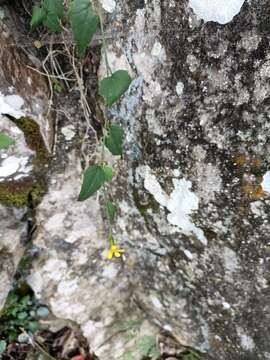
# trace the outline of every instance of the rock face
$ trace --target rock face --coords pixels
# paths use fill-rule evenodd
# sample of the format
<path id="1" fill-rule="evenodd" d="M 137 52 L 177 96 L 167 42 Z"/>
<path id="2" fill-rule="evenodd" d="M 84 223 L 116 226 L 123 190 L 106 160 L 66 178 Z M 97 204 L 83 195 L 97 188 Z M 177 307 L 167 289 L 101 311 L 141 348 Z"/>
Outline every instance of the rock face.
<path id="1" fill-rule="evenodd" d="M 13 209 L 0 205 L 1 222 L 0 233 L 0 255 L 1 259 L 0 272 L 1 275 L 0 280 L 0 308 L 1 310 L 5 302 L 6 297 L 10 289 L 13 278 L 17 268 L 19 262 L 23 254 L 24 250 L 25 240 L 27 236 L 27 225 L 24 219 L 25 213 L 26 213 L 25 209 Z"/>
<path id="2" fill-rule="evenodd" d="M 269 334 L 270 306 L 269 269 L 269 216 L 270 206 L 269 183 L 269 102 L 270 88 L 269 19 L 270 7 L 268 1 L 245 1 L 239 13 L 226 25 L 201 21 L 192 10 L 188 1 L 158 0 L 122 1 L 114 8 L 114 2 L 106 1 L 106 8 L 113 12 L 110 23 L 115 32 L 115 39 L 109 46 L 109 57 L 112 69 L 125 68 L 131 69 L 134 79 L 129 92 L 120 103 L 112 108 L 110 115 L 122 122 L 126 129 L 126 155 L 124 161 L 119 161 L 117 176 L 113 183 L 111 192 L 120 207 L 114 233 L 125 250 L 124 259 L 107 262 L 102 254 L 106 246 L 105 236 L 107 225 L 102 219 L 98 202 L 94 198 L 80 204 L 76 201 L 80 186 L 81 161 L 79 152 L 67 151 L 64 167 L 52 175 L 47 194 L 36 210 L 37 230 L 34 242 L 40 249 L 40 258 L 34 265 L 28 281 L 42 301 L 48 304 L 55 315 L 78 323 L 95 351 L 103 358 L 108 356 L 118 358 L 134 347 L 116 325 L 139 321 L 135 338 L 155 333 L 155 326 L 171 332 L 180 343 L 200 350 L 219 360 L 270 359 Z"/>
<path id="3" fill-rule="evenodd" d="M 45 117 L 48 107 L 48 87 L 44 77 L 27 67 L 33 65 L 22 50 L 15 46 L 14 41 L 7 27 L 1 21 L 0 28 L 0 131 L 9 135 L 16 142 L 7 149 L 0 150 L 0 270 L 0 310 L 3 306 L 6 296 L 10 290 L 17 267 L 24 253 L 25 246 L 29 236 L 28 231 L 28 213 L 27 208 L 30 203 L 31 207 L 45 189 L 45 176 L 48 159 L 48 151 L 51 147 L 53 136 L 52 121 L 50 117 Z"/>
<path id="4" fill-rule="evenodd" d="M 16 35 L 11 32 L 15 27 L 14 23 L 8 18 L 9 27 L 1 23 L 0 28 L 0 113 L 6 115 L 8 114 L 13 117 L 17 118 L 29 116 L 37 122 L 39 126 L 49 152 L 52 148 L 54 139 L 53 132 L 53 117 L 48 113 L 49 105 L 49 88 L 44 76 L 32 69 L 37 67 L 35 59 L 31 54 L 27 55 L 20 43 L 16 39 Z M 8 9 L 5 7 L 6 14 L 8 17 Z"/>

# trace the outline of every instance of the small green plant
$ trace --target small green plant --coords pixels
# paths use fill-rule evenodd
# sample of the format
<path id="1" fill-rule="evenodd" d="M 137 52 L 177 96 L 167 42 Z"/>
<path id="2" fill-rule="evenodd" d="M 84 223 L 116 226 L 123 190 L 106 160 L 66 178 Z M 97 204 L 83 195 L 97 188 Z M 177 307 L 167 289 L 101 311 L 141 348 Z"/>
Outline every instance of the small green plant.
<path id="1" fill-rule="evenodd" d="M 15 142 L 14 140 L 4 133 L 2 132 L 0 132 L 0 150 L 8 148 L 9 146 L 14 144 Z"/>
<path id="2" fill-rule="evenodd" d="M 69 1 L 57 0 L 42 0 L 40 5 L 33 8 L 31 27 L 34 30 L 41 25 L 54 32 L 61 32 L 64 25 L 71 28 L 75 42 L 78 56 L 81 60 L 94 35 L 99 27 L 101 31 L 107 76 L 99 82 L 99 95 L 104 99 L 104 120 L 99 121 L 103 126 L 101 139 L 99 139 L 101 146 L 101 151 L 100 158 L 96 160 L 94 164 L 87 164 L 86 168 L 83 175 L 83 180 L 80 192 L 78 198 L 79 201 L 84 201 L 95 194 L 98 190 L 103 189 L 103 195 L 105 199 L 105 208 L 109 224 L 108 240 L 110 247 L 107 258 L 110 259 L 114 256 L 120 257 L 124 250 L 116 247 L 116 240 L 112 233 L 112 227 L 117 213 L 117 209 L 114 203 L 112 202 L 108 193 L 108 183 L 111 182 L 115 174 L 114 170 L 105 162 L 105 146 L 114 156 L 122 156 L 123 152 L 124 130 L 119 124 L 110 122 L 107 117 L 108 109 L 115 104 L 128 89 L 132 80 L 127 71 L 123 70 L 112 71 L 109 65 L 107 53 L 106 39 L 104 33 L 103 25 L 100 8 L 97 0 L 92 2 L 89 0 L 73 0 Z M 58 91 L 58 87 L 54 89 Z"/>
<path id="3" fill-rule="evenodd" d="M 21 332 L 21 328 L 28 332 L 33 333 L 38 329 L 39 323 L 36 319 L 37 310 L 39 309 L 39 305 L 34 295 L 31 291 L 27 291 L 27 294 L 23 294 L 22 289 L 16 288 L 10 292 L 7 298 L 6 303 L 4 307 L 0 312 L 0 354 L 3 352 L 7 343 L 15 341 Z"/>
<path id="4" fill-rule="evenodd" d="M 184 360 L 203 360 L 202 356 L 197 352 L 193 350 L 189 349 L 187 352 L 187 353 L 184 354 L 182 358 Z"/>
<path id="5" fill-rule="evenodd" d="M 158 349 L 155 336 L 145 336 L 139 340 L 137 345 L 142 358 L 148 357 L 155 358 L 159 357 L 160 355 L 159 349 Z"/>
<path id="6" fill-rule="evenodd" d="M 144 359 L 145 358 L 152 358 L 156 359 L 160 357 L 160 352 L 157 345 L 156 340 L 157 339 L 153 336 L 148 335 L 148 336 L 141 337 L 135 341 L 135 343 L 131 346 L 125 352 L 122 356 L 122 360 L 132 360 L 137 358 L 136 354 L 140 353 L 140 358 Z M 136 335 L 131 335 L 134 337 L 131 337 L 127 338 L 128 341 L 133 339 Z"/>
<path id="7" fill-rule="evenodd" d="M 64 89 L 60 82 L 54 79 L 52 81 L 53 90 L 58 93 L 64 92 L 63 91 Z"/>
<path id="8" fill-rule="evenodd" d="M 7 344 L 6 345 L 6 341 L 2 340 L 0 340 L 0 358 L 1 356 L 4 352 L 5 352 Z"/>

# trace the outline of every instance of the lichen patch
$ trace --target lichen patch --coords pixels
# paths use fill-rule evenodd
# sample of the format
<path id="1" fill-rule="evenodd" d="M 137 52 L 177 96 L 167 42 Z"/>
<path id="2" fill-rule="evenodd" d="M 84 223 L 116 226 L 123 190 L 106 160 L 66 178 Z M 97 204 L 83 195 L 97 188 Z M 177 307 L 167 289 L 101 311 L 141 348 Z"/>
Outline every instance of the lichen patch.
<path id="1" fill-rule="evenodd" d="M 192 183 L 184 179 L 172 179 L 173 183 L 174 189 L 169 196 L 166 193 L 162 188 L 155 176 L 151 173 L 151 169 L 149 167 L 145 167 L 144 187 L 153 195 L 156 201 L 170 212 L 167 217 L 168 222 L 172 225 L 176 226 L 183 233 L 187 235 L 195 235 L 200 242 L 204 245 L 207 245 L 207 240 L 202 230 L 195 225 L 192 221 L 191 216 L 199 207 L 199 199 L 191 189 Z"/>

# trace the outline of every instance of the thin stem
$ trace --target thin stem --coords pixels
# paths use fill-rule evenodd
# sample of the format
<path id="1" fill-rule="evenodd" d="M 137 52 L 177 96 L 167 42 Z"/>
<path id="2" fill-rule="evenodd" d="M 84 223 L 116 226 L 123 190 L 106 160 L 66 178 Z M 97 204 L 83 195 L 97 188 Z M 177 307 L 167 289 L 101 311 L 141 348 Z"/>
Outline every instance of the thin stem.
<path id="1" fill-rule="evenodd" d="M 109 122 L 106 114 L 104 114 L 104 126 L 102 128 L 102 142 L 101 157 L 101 161 L 102 165 L 104 163 L 105 155 L 105 145 L 104 140 L 105 142 L 105 137 L 107 134 L 108 126 Z"/>
<path id="2" fill-rule="evenodd" d="M 109 64 L 107 52 L 107 45 L 106 38 L 104 30 L 103 21 L 101 12 L 100 7 L 100 6 L 98 3 L 97 10 L 100 21 L 100 26 L 102 38 L 103 49 L 105 58 L 105 62 L 107 75 L 108 77 L 111 73 L 112 75 L 112 71 Z"/>

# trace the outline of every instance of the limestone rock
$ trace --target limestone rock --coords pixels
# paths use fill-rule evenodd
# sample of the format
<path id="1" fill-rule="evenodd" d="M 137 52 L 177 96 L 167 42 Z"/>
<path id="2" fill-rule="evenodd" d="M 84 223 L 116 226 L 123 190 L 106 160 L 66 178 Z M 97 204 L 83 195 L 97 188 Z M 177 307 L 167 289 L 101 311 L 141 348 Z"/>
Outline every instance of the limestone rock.
<path id="1" fill-rule="evenodd" d="M 34 57 L 29 54 L 28 56 L 20 45 L 7 26 L 1 23 L 0 26 L 0 113 L 6 115 L 8 114 L 16 118 L 24 116 L 35 120 L 40 127 L 41 132 L 48 151 L 52 149 L 54 138 L 54 128 L 53 117 L 48 113 L 49 105 L 49 88 L 44 76 L 31 68 L 36 68 L 36 64 L 33 61 Z M 10 29 L 14 26 L 11 22 Z M 20 103 L 18 106 L 18 100 Z M 19 106 L 19 109 L 15 108 Z"/>
<path id="2" fill-rule="evenodd" d="M 0 272 L 0 310 L 11 285 L 18 264 L 24 252 L 25 242 L 28 238 L 28 213 L 27 208 L 29 204 L 33 205 L 39 196 L 44 192 L 46 185 L 45 175 L 47 170 L 48 153 L 51 149 L 54 136 L 52 118 L 47 116 L 48 104 L 48 85 L 43 76 L 28 67 L 33 65 L 32 61 L 15 41 L 9 29 L 14 29 L 11 24 L 9 28 L 1 22 L 0 28 L 0 131 L 5 133 L 15 140 L 15 144 L 6 149 L 0 151 Z"/>
<path id="3" fill-rule="evenodd" d="M 93 347 L 102 356 L 119 357 L 128 349 L 123 337 L 113 336 L 106 342 L 107 336 L 114 334 L 115 325 L 122 319 L 126 321 L 146 316 L 156 326 L 173 334 L 180 344 L 207 352 L 209 356 L 219 360 L 266 359 L 270 357 L 269 344 L 270 297 L 269 280 L 269 222 L 270 200 L 268 190 L 269 150 L 269 7 L 268 1 L 246 1 L 237 16 L 227 25 L 212 23 L 203 24 L 195 18 L 188 1 L 118 1 L 112 24 L 117 34 L 109 48 L 109 59 L 113 59 L 113 68 L 130 66 L 136 74 L 128 94 L 111 109 L 110 115 L 122 122 L 126 129 L 126 156 L 124 162 L 119 162 L 117 177 L 112 186 L 111 193 L 118 202 L 119 213 L 114 231 L 120 243 L 125 249 L 125 258 L 108 264 L 101 255 L 106 246 L 104 225 L 100 216 L 98 204 L 93 198 L 81 204 L 76 202 L 80 184 L 80 159 L 73 153 L 69 153 L 66 169 L 52 176 L 48 193 L 37 209 L 38 233 L 34 242 L 44 253 L 35 264 L 28 280 L 36 292 L 58 317 L 73 320 L 79 324 Z"/>
<path id="4" fill-rule="evenodd" d="M 7 149 L 0 151 L 0 181 L 8 180 L 11 181 L 15 181 L 28 176 L 31 171 L 33 166 L 32 161 L 35 154 L 27 145 L 25 139 L 23 131 L 18 128 L 12 121 L 7 118 L 2 116 L 0 119 L 1 123 L 1 131 L 8 135 L 16 142 L 11 146 Z"/>
<path id="5" fill-rule="evenodd" d="M 1 276 L 0 277 L 0 308 L 1 310 L 5 302 L 6 297 L 10 289 L 17 266 L 23 254 L 24 250 L 25 241 L 27 236 L 27 225 L 23 219 L 25 215 L 25 209 L 8 208 L 0 204 L 0 214 L 1 218 L 0 235 L 0 256 L 1 260 L 0 271 Z"/>

